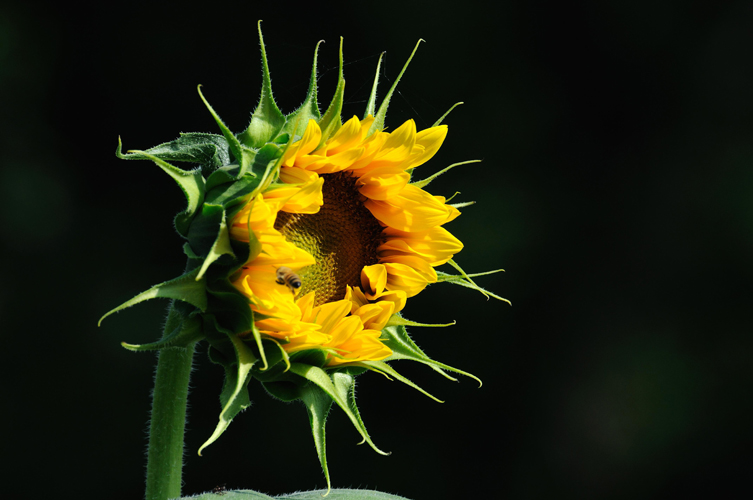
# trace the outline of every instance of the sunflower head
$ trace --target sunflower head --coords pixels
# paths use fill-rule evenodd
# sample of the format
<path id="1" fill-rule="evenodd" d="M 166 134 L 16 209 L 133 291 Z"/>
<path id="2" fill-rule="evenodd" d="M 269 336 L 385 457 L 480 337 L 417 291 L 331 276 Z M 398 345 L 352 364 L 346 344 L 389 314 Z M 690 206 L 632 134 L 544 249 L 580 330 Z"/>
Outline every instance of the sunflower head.
<path id="1" fill-rule="evenodd" d="M 301 400 L 309 413 L 315 444 L 329 485 L 324 447 L 324 422 L 333 402 L 345 412 L 363 438 L 380 454 L 365 428 L 354 400 L 354 377 L 369 369 L 395 378 L 431 396 L 393 369 L 389 360 L 410 359 L 428 365 L 449 378 L 447 371 L 474 376 L 429 358 L 409 337 L 405 326 L 428 326 L 409 321 L 401 315 L 408 299 L 423 291 L 430 284 L 443 281 L 468 287 L 504 301 L 481 288 L 452 259 L 464 245 L 442 226 L 461 215 L 458 209 L 468 204 L 454 204 L 423 189 L 435 178 L 460 162 L 419 181 L 412 179 L 413 171 L 433 157 L 448 134 L 441 117 L 431 128 L 418 131 L 412 119 L 388 132 L 383 126 L 390 98 L 415 51 L 377 109 L 376 98 L 379 69 L 363 117 L 341 118 L 344 90 L 342 41 L 337 89 L 323 115 L 317 104 L 316 53 L 307 97 L 298 109 L 284 116 L 273 99 L 264 43 L 259 30 L 263 65 L 262 96 L 246 130 L 234 135 L 198 91 L 223 134 L 187 133 L 175 140 L 144 151 L 117 152 L 118 158 L 153 161 L 179 184 L 187 199 L 187 208 L 175 217 L 175 228 L 185 240 L 186 272 L 181 276 L 151 288 L 105 315 L 155 297 L 176 299 L 170 313 L 176 328 L 154 344 L 124 346 L 133 350 L 154 350 L 208 340 L 210 359 L 225 368 L 226 380 L 221 396 L 222 409 L 218 425 L 200 451 L 219 437 L 238 413 L 249 405 L 248 384 L 256 378 L 272 396 L 286 401 Z M 178 168 L 175 161 L 198 164 L 194 170 Z M 434 268 L 448 263 L 457 273 L 444 273 Z"/>

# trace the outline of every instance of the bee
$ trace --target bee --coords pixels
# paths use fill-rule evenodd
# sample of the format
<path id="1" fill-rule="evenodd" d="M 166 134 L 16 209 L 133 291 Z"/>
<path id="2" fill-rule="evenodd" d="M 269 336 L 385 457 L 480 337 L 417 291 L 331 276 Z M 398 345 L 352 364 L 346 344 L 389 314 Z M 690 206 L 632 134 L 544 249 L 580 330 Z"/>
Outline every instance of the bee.
<path id="1" fill-rule="evenodd" d="M 301 288 L 302 284 L 301 278 L 296 274 L 288 267 L 283 267 L 277 268 L 276 275 L 276 283 L 282 285 L 286 285 L 291 291 L 295 295 L 296 291 Z"/>

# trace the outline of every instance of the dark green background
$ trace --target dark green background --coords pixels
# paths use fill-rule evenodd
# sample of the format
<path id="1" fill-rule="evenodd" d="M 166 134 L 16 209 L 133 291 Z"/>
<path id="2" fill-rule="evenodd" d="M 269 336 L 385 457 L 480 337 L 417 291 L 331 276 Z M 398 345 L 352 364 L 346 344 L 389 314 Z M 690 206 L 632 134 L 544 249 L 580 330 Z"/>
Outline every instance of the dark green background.
<path id="1" fill-rule="evenodd" d="M 459 323 L 450 329 L 413 329 L 415 341 L 436 359 L 470 371 L 485 381 L 481 390 L 467 378 L 457 385 L 422 367 L 399 363 L 396 367 L 447 403 L 437 404 L 409 388 L 370 373 L 358 379 L 362 414 L 376 443 L 394 454 L 382 457 L 364 446 L 341 412 L 330 415 L 328 451 L 334 487 L 370 487 L 412 498 L 661 498 L 724 493 L 739 485 L 750 490 L 751 444 L 753 250 L 753 8 L 749 2 L 635 1 L 539 2 L 466 2 L 210 3 L 143 7 L 134 2 L 90 7 L 3 2 L 0 8 L 0 225 L 3 270 L 0 279 L 0 317 L 3 335 L 3 416 L 4 494 L 42 489 L 34 495 L 78 492 L 81 498 L 133 499 L 141 497 L 154 355 L 125 351 L 118 342 L 144 343 L 158 338 L 166 304 L 157 301 L 120 313 L 97 328 L 96 321 L 106 311 L 139 292 L 182 272 L 181 242 L 170 223 L 185 201 L 170 179 L 151 163 L 118 161 L 113 154 L 120 134 L 126 149 L 146 148 L 193 131 L 217 131 L 195 90 L 197 83 L 231 129 L 242 130 L 257 100 L 261 77 L 255 22 L 262 18 L 276 97 L 283 111 L 292 111 L 304 98 L 314 45 L 323 38 L 319 70 L 323 107 L 334 90 L 339 36 L 345 36 L 346 117 L 362 113 L 379 52 L 386 51 L 382 96 L 419 37 L 426 39 L 393 100 L 386 122 L 393 129 L 410 117 L 424 129 L 456 101 L 466 101 L 447 120 L 451 130 L 443 149 L 421 171 L 427 174 L 458 161 L 481 158 L 483 164 L 460 168 L 432 183 L 431 192 L 479 202 L 447 227 L 467 245 L 457 259 L 469 272 L 504 267 L 507 272 L 478 281 L 513 302 L 513 308 L 466 289 L 437 284 L 410 301 L 406 313 L 414 321 Z M 250 390 L 254 403 L 201 458 L 195 452 L 217 423 L 222 370 L 208 363 L 203 346 L 196 358 L 186 439 L 185 494 L 224 485 L 276 494 L 324 486 L 303 407 L 273 401 L 256 385 Z"/>

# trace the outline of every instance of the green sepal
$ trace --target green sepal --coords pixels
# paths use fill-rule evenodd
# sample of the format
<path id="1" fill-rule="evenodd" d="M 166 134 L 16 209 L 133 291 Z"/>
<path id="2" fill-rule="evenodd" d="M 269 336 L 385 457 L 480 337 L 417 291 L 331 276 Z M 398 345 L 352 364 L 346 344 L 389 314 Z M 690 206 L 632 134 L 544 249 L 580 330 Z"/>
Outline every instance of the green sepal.
<path id="1" fill-rule="evenodd" d="M 262 179 L 260 184 L 251 195 L 253 195 L 266 188 L 276 174 L 280 167 L 282 162 L 282 157 L 286 148 L 282 148 L 275 144 L 270 143 L 262 147 L 257 153 L 253 163 L 253 169 L 258 172 L 262 173 L 261 177 Z"/>
<path id="2" fill-rule="evenodd" d="M 247 172 L 254 155 L 254 151 L 241 144 L 236 137 L 224 123 L 217 113 L 213 109 L 201 92 L 201 85 L 197 85 L 197 90 L 202 100 L 217 124 L 227 142 L 230 151 L 239 165 L 238 178 L 242 177 Z"/>
<path id="3" fill-rule="evenodd" d="M 278 107 L 273 97 L 271 85 L 271 81 L 266 52 L 261 29 L 261 21 L 259 21 L 258 26 L 259 41 L 261 49 L 263 68 L 263 78 L 262 91 L 259 103 L 252 116 L 250 124 L 245 131 L 238 135 L 238 139 L 245 145 L 252 148 L 259 148 L 270 141 L 278 135 L 285 123 L 285 117 Z"/>
<path id="4" fill-rule="evenodd" d="M 225 331 L 234 347 L 236 355 L 235 363 L 236 369 L 224 364 L 226 375 L 224 386 L 220 398 L 223 408 L 220 414 L 218 424 L 215 430 L 208 440 L 199 448 L 198 454 L 201 455 L 202 450 L 218 439 L 227 428 L 235 416 L 251 404 L 248 394 L 247 386 L 250 379 L 250 370 L 257 361 L 252 351 L 245 345 L 244 341 L 231 332 Z"/>
<path id="5" fill-rule="evenodd" d="M 156 156 L 144 151 L 134 150 L 126 155 L 122 154 L 122 144 L 119 137 L 116 156 L 121 159 L 147 159 L 152 161 L 175 180 L 185 195 L 187 200 L 187 206 L 186 210 L 176 215 L 174 222 L 176 229 L 182 237 L 186 237 L 193 217 L 196 212 L 203 202 L 205 190 L 205 181 L 199 169 L 188 171 L 183 170 L 168 163 Z"/>
<path id="6" fill-rule="evenodd" d="M 419 188 L 423 188 L 441 175 L 452 169 L 454 167 L 472 163 L 478 163 L 482 160 L 470 160 L 468 161 L 460 162 L 451 165 L 420 181 L 411 182 L 412 185 Z"/>
<path id="7" fill-rule="evenodd" d="M 207 297 L 205 285 L 203 280 L 198 281 L 195 279 L 200 269 L 196 268 L 173 280 L 171 280 L 157 285 L 139 294 L 117 307 L 108 312 L 99 319 L 98 326 L 107 317 L 112 314 L 119 311 L 145 301 L 156 298 L 167 298 L 180 300 L 189 303 L 204 312 L 207 308 Z"/>
<path id="8" fill-rule="evenodd" d="M 374 444 L 360 418 L 356 416 L 350 402 L 351 397 L 349 393 L 354 390 L 355 383 L 355 378 L 351 375 L 345 372 L 332 372 L 330 377 L 327 372 L 322 369 L 317 367 L 299 363 L 291 363 L 290 372 L 294 373 L 313 383 L 326 393 L 346 414 L 361 435 L 372 448 L 378 453 L 385 455 L 390 454 L 382 451 Z M 306 390 L 305 386 L 302 390 Z"/>
<path id="9" fill-rule="evenodd" d="M 364 361 L 357 362 L 356 365 L 362 366 L 370 370 L 378 372 L 385 376 L 391 380 L 389 376 L 391 376 L 409 386 L 417 390 L 432 399 L 440 403 L 445 402 L 435 397 L 407 378 L 402 375 L 389 365 L 383 361 L 366 360 Z"/>
<path id="10" fill-rule="evenodd" d="M 469 201 L 471 202 L 466 202 L 451 204 L 447 204 L 450 206 L 457 209 L 463 208 L 474 205 L 477 202 L 473 201 Z M 458 194 L 460 193 L 455 193 Z"/>
<path id="11" fill-rule="evenodd" d="M 309 87 L 305 100 L 298 109 L 286 116 L 286 122 L 282 129 L 281 136 L 276 138 L 274 142 L 283 143 L 288 141 L 291 136 L 302 136 L 308 124 L 309 120 L 313 119 L 318 122 L 321 116 L 318 106 L 317 95 L 317 65 L 318 51 L 320 44 L 324 41 L 319 41 L 316 46 L 314 55 L 312 71 Z M 289 134 L 286 138 L 285 134 Z"/>
<path id="12" fill-rule="evenodd" d="M 454 275 L 442 272 L 443 271 L 437 271 L 437 282 L 446 282 L 462 286 L 479 291 L 481 293 L 489 299 L 491 297 L 507 303 L 511 305 L 510 301 L 484 289 L 477 285 L 471 278 L 472 277 L 482 276 L 505 271 L 501 269 L 481 273 L 469 274 L 465 273 L 452 259 L 447 262 L 461 273 L 461 275 Z"/>
<path id="13" fill-rule="evenodd" d="M 229 255 L 234 259 L 236 258 L 231 244 L 230 237 L 225 218 L 224 209 L 223 211 L 219 226 L 219 231 L 215 240 L 206 257 L 203 262 L 199 272 L 196 278 L 198 280 L 202 278 L 210 265 L 219 259 L 223 255 Z"/>
<path id="14" fill-rule="evenodd" d="M 457 321 L 452 321 L 451 323 L 443 324 L 428 324 L 415 322 L 407 319 L 403 317 L 398 313 L 391 316 L 386 325 L 387 326 L 398 326 L 400 325 L 405 326 L 428 327 L 447 327 L 455 325 Z"/>
<path id="15" fill-rule="evenodd" d="M 331 490 L 331 482 L 327 464 L 326 451 L 326 436 L 325 429 L 327 417 L 334 401 L 327 393 L 320 388 L 315 386 L 310 386 L 305 390 L 301 392 L 301 399 L 307 411 L 317 454 L 327 483 L 327 495 Z"/>
<path id="16" fill-rule="evenodd" d="M 344 91 L 345 83 L 343 69 L 343 37 L 340 38 L 339 62 L 339 66 L 337 86 L 333 98 L 324 115 L 318 123 L 322 133 L 319 146 L 323 145 L 342 125 L 341 114 L 344 98 Z"/>
<path id="17" fill-rule="evenodd" d="M 380 70 L 383 57 L 386 52 L 382 52 L 379 57 L 375 76 L 370 95 L 368 99 L 365 112 L 362 119 L 366 119 L 369 115 L 374 116 L 375 112 L 375 106 L 376 100 L 377 90 L 379 79 Z"/>
<path id="18" fill-rule="evenodd" d="M 474 379 L 478 382 L 480 387 L 482 383 L 480 379 L 469 373 L 436 361 L 430 358 L 413 342 L 404 326 L 391 326 L 382 330 L 382 342 L 393 351 L 393 354 L 383 361 L 388 361 L 406 359 L 416 361 L 424 364 L 430 367 L 450 380 L 458 381 L 446 373 L 445 370 L 460 374 Z"/>
<path id="19" fill-rule="evenodd" d="M 433 128 L 434 127 L 439 126 L 442 122 L 449 114 L 452 111 L 458 106 L 464 104 L 464 102 L 459 102 L 457 103 L 456 103 L 446 112 L 436 121 L 434 123 L 431 127 Z"/>
<path id="20" fill-rule="evenodd" d="M 194 253 L 203 257 L 208 255 L 216 240 L 219 232 L 221 223 L 224 219 L 225 213 L 223 206 L 218 204 L 203 203 L 200 215 L 196 216 L 189 229 L 187 236 L 188 241 Z"/>
<path id="21" fill-rule="evenodd" d="M 227 140 L 220 135 L 205 133 L 180 133 L 180 137 L 172 141 L 147 149 L 146 153 L 166 161 L 175 161 L 201 164 L 204 175 L 230 162 L 230 154 Z M 124 154 L 121 159 L 138 160 L 149 159 L 139 153 Z"/>
<path id="22" fill-rule="evenodd" d="M 125 348 L 132 351 L 151 351 L 158 350 L 169 347 L 185 347 L 204 338 L 201 318 L 195 317 L 183 318 L 179 326 L 174 329 L 157 342 L 145 344 L 130 344 L 123 342 L 120 344 Z"/>
<path id="23" fill-rule="evenodd" d="M 411 61 L 423 39 L 419 39 L 410 56 L 382 102 L 375 116 L 375 119 L 370 128 L 368 134 L 369 135 L 373 134 L 374 132 L 383 130 L 387 110 L 392 96 L 397 87 L 398 84 Z"/>

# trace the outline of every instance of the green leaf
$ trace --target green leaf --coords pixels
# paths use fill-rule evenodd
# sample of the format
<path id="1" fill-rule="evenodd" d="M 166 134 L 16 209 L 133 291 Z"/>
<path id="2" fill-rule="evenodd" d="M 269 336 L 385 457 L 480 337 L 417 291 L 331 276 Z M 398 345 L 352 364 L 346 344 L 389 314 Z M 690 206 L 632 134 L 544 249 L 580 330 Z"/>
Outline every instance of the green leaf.
<path id="1" fill-rule="evenodd" d="M 480 387 L 482 383 L 480 379 L 469 373 L 436 361 L 430 358 L 413 342 L 404 326 L 390 326 L 382 330 L 382 342 L 393 351 L 393 354 L 384 361 L 388 361 L 406 359 L 416 361 L 427 365 L 450 380 L 457 381 L 456 379 L 448 375 L 445 370 L 457 373 L 472 378 L 478 382 Z"/>
<path id="2" fill-rule="evenodd" d="M 345 489 L 332 489 L 327 496 L 325 490 L 318 490 L 295 493 L 276 497 L 279 500 L 320 500 L 326 495 L 326 500 L 409 500 L 404 497 L 371 490 Z"/>
<path id="3" fill-rule="evenodd" d="M 220 415 L 218 424 L 214 432 L 210 437 L 198 450 L 198 454 L 201 455 L 201 451 L 218 439 L 227 428 L 235 416 L 250 405 L 247 387 L 249 380 L 249 373 L 257 359 L 243 341 L 231 332 L 227 332 L 236 352 L 236 360 L 237 372 L 226 367 L 226 378 L 223 390 L 220 397 L 223 409 Z"/>
<path id="4" fill-rule="evenodd" d="M 333 399 L 325 392 L 317 386 L 309 385 L 305 390 L 301 390 L 301 398 L 306 408 L 308 415 L 316 449 L 322 469 L 326 479 L 328 491 L 331 489 L 331 482 L 327 464 L 325 429 L 327 417 L 333 403 Z"/>
<path id="5" fill-rule="evenodd" d="M 263 68 L 263 78 L 262 91 L 259 103 L 252 116 L 251 121 L 247 129 L 239 135 L 240 141 L 245 145 L 252 148 L 260 148 L 266 143 L 272 140 L 281 130 L 285 123 L 285 117 L 279 109 L 273 97 L 271 85 L 271 81 L 266 52 L 261 29 L 261 21 L 259 21 L 258 26 L 259 41 L 261 49 Z"/>
<path id="6" fill-rule="evenodd" d="M 144 151 L 133 150 L 130 155 L 122 155 L 122 145 L 120 137 L 116 151 L 116 156 L 121 159 L 149 159 L 155 163 L 172 178 L 176 181 L 186 197 L 187 201 L 187 209 L 175 216 L 175 225 L 176 229 L 182 236 L 186 237 L 192 218 L 199 206 L 203 203 L 205 190 L 205 181 L 199 169 L 188 171 L 183 170 L 164 161 L 156 156 Z"/>
<path id="7" fill-rule="evenodd" d="M 195 316 L 191 318 L 184 318 L 179 325 L 157 342 L 146 344 L 130 344 L 123 342 L 120 344 L 125 348 L 132 351 L 149 351 L 158 350 L 169 347 L 185 347 L 204 338 L 203 330 L 201 320 Z"/>
<path id="8" fill-rule="evenodd" d="M 423 188 L 441 175 L 445 173 L 453 168 L 457 166 L 473 163 L 478 163 L 482 160 L 468 160 L 470 161 L 461 162 L 453 164 L 420 181 L 412 182 L 411 184 L 419 188 Z"/>
<path id="9" fill-rule="evenodd" d="M 317 121 L 321 118 L 317 98 L 317 59 L 319 46 L 324 41 L 319 41 L 316 46 L 314 56 L 312 72 L 309 87 L 306 98 L 299 108 L 286 117 L 286 122 L 281 131 L 294 136 L 302 136 L 308 124 L 309 120 L 313 119 Z"/>
<path id="10" fill-rule="evenodd" d="M 381 65 L 383 57 L 386 52 L 382 52 L 379 57 L 375 76 L 370 95 L 367 104 L 363 119 L 365 119 L 370 115 L 374 116 L 375 112 L 375 107 L 377 90 L 379 79 Z"/>
<path id="11" fill-rule="evenodd" d="M 368 134 L 369 135 L 373 134 L 374 132 L 383 130 L 387 110 L 392 96 L 398 84 L 411 61 L 417 50 L 420 43 L 424 41 L 423 39 L 419 39 L 410 56 L 382 102 L 375 116 L 375 119 L 370 128 Z"/>
<path id="12" fill-rule="evenodd" d="M 361 419 L 357 417 L 350 405 L 349 398 L 349 393 L 354 387 L 354 377 L 344 372 L 336 372 L 332 373 L 332 378 L 322 369 L 314 366 L 298 363 L 291 363 L 290 371 L 308 380 L 316 385 L 320 388 L 331 398 L 335 401 L 340 408 L 344 411 L 358 431 L 364 439 L 378 453 L 385 455 L 389 454 L 382 451 L 374 444 L 365 428 Z"/>
<path id="13" fill-rule="evenodd" d="M 196 277 L 200 269 L 196 268 L 175 279 L 156 285 L 148 290 L 141 293 L 107 313 L 99 319 L 98 326 L 107 317 L 114 313 L 144 301 L 156 298 L 167 298 L 180 300 L 188 303 L 205 312 L 207 306 L 207 298 L 204 280 L 196 281 Z"/>
<path id="14" fill-rule="evenodd" d="M 217 492 L 208 492 L 198 495 L 182 498 L 185 500 L 191 499 L 192 500 L 321 500 L 325 498 L 328 500 L 410 500 L 405 497 L 371 490 L 347 489 L 333 489 L 331 490 L 316 490 L 299 492 L 272 497 L 261 493 L 250 490 L 229 490 Z"/>
<path id="15" fill-rule="evenodd" d="M 229 149 L 227 140 L 222 136 L 214 134 L 202 133 L 181 133 L 179 138 L 148 149 L 144 152 L 166 161 L 179 161 L 199 164 L 207 170 L 213 170 L 229 163 L 230 159 Z M 122 159 L 137 160 L 149 159 L 139 153 L 124 154 Z"/>
<path id="16" fill-rule="evenodd" d="M 340 40 L 339 63 L 339 68 L 337 86 L 332 100 L 326 112 L 318 123 L 322 133 L 320 146 L 324 144 L 342 125 L 341 114 L 344 97 L 344 90 L 345 82 L 343 74 L 343 39 L 341 36 Z"/>

